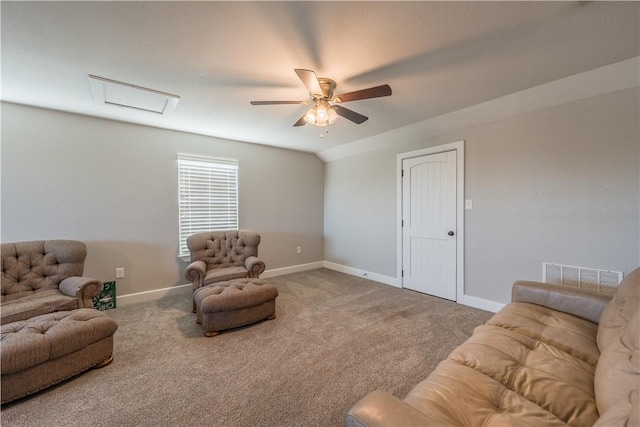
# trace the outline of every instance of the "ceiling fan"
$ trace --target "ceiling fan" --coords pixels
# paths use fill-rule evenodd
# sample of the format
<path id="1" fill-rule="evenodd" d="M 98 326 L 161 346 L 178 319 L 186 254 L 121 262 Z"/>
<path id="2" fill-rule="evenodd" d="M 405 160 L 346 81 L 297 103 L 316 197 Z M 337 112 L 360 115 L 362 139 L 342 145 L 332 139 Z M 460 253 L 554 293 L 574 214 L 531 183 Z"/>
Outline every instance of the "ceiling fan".
<path id="1" fill-rule="evenodd" d="M 251 105 L 312 104 L 314 105 L 292 126 L 302 126 L 308 123 L 317 126 L 327 126 L 335 121 L 337 117 L 341 116 L 357 124 L 365 122 L 369 118 L 354 111 L 336 104 L 352 101 L 388 96 L 392 94 L 391 88 L 387 84 L 333 96 L 337 85 L 334 80 L 327 78 L 318 78 L 314 71 L 303 69 L 294 70 L 309 92 L 311 100 L 301 101 L 250 101 Z"/>

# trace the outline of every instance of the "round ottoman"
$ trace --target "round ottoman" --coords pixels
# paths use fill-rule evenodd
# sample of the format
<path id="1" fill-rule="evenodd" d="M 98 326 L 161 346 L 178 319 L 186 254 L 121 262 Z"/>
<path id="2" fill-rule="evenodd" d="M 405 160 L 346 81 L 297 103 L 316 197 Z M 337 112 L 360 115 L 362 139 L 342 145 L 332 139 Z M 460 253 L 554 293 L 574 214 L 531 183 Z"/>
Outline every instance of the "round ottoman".
<path id="1" fill-rule="evenodd" d="M 218 335 L 220 331 L 250 324 L 265 319 L 275 319 L 275 300 L 278 295 L 278 290 L 264 281 L 256 278 L 243 278 L 220 282 L 196 289 L 193 295 L 196 308 L 197 322 L 202 324 L 205 330 L 204 335 L 208 337 Z"/>

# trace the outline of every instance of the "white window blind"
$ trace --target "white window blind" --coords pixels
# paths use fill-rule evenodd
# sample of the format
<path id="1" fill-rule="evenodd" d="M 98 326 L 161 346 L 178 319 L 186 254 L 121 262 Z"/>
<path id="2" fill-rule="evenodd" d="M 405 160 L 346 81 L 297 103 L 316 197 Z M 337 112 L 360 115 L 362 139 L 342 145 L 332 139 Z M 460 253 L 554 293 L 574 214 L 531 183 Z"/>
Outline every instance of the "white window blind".
<path id="1" fill-rule="evenodd" d="M 237 161 L 222 159 L 204 158 L 182 155 L 178 155 L 179 207 L 179 244 L 180 256 L 190 255 L 186 243 L 187 237 L 195 233 L 216 230 L 231 230 L 238 229 L 238 165 Z"/>

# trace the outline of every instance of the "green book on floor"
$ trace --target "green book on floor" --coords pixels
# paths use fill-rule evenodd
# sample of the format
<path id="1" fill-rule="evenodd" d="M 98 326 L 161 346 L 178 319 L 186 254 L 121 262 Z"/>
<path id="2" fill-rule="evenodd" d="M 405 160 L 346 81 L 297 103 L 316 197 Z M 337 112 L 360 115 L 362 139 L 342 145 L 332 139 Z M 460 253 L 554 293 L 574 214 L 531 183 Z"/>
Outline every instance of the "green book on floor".
<path id="1" fill-rule="evenodd" d="M 104 282 L 104 286 L 103 290 L 100 295 L 93 298 L 93 304 L 96 309 L 102 311 L 116 308 L 116 284 L 115 280 L 110 282 Z"/>

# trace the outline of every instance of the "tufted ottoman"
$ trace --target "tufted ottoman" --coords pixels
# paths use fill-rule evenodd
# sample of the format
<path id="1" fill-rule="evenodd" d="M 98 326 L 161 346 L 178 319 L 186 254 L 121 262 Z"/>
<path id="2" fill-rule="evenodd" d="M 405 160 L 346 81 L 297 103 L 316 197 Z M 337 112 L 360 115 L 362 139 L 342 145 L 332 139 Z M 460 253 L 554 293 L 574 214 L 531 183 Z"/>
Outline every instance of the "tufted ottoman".
<path id="1" fill-rule="evenodd" d="M 1 402 L 6 403 L 53 385 L 93 367 L 97 368 L 107 366 L 113 359 L 113 335 L 118 327 L 115 321 L 103 313 L 94 309 L 84 308 L 71 311 L 62 311 L 34 317 L 30 319 L 1 325 L 0 347 L 1 359 Z"/>
<path id="2" fill-rule="evenodd" d="M 260 279 L 252 278 L 243 278 L 220 282 L 197 289 L 193 296 L 196 308 L 197 322 L 203 325 L 207 337 L 218 335 L 220 331 L 250 324 L 265 319 L 275 319 L 275 299 L 278 295 L 277 289 L 273 286 Z"/>

